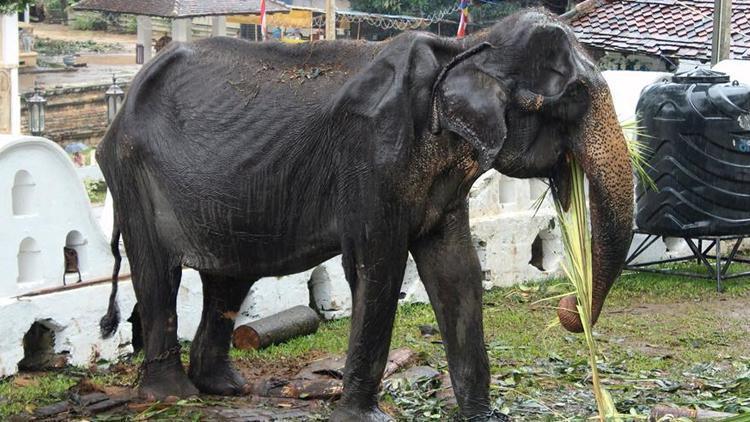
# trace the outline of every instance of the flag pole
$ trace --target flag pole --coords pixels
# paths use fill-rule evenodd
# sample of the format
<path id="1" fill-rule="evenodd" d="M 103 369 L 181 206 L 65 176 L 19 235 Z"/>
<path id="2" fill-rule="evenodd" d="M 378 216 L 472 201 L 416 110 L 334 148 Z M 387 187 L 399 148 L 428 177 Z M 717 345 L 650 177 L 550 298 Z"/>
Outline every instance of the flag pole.
<path id="1" fill-rule="evenodd" d="M 261 29 L 262 41 L 266 41 L 266 1 L 264 0 L 260 0 L 260 23 Z"/>
<path id="2" fill-rule="evenodd" d="M 461 38 L 465 37 L 468 21 L 468 14 L 469 0 L 461 0 L 459 5 L 460 17 L 459 25 L 457 34 L 457 38 Z"/>

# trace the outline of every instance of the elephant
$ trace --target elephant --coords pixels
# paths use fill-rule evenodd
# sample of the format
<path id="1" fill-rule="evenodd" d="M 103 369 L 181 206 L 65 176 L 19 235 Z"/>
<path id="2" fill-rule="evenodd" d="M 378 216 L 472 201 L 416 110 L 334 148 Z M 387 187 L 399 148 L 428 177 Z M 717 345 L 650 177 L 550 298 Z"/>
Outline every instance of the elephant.
<path id="1" fill-rule="evenodd" d="M 593 322 L 597 320 L 610 287 L 621 272 L 632 235 L 633 175 L 625 143 L 606 82 L 566 24 L 541 9 L 526 9 L 464 39 L 447 38 L 416 31 L 403 33 L 385 42 L 325 41 L 291 45 L 275 42 L 254 43 L 219 36 L 190 44 L 172 43 L 138 72 L 120 109 L 97 150 L 97 158 L 113 198 L 115 221 L 111 245 L 119 266 L 119 236 L 124 239 L 138 305 L 145 356 L 139 394 L 150 399 L 198 394 L 238 395 L 248 393 L 248 384 L 227 358 L 235 315 L 254 280 L 302 272 L 340 254 L 353 301 L 343 392 L 330 420 L 388 421 L 377 400 L 408 255 L 412 254 L 438 320 L 460 414 L 473 421 L 503 419 L 489 403 L 490 369 L 483 336 L 481 266 L 471 238 L 467 197 L 474 180 L 492 168 L 509 177 L 548 179 L 554 196 L 566 207 L 570 205 L 570 160 L 577 159 L 588 176 L 593 256 Z M 201 321 L 191 346 L 189 370 L 182 367 L 177 333 L 176 298 L 183 266 L 199 271 L 204 295 Z M 572 332 L 583 331 L 574 296 L 562 297 L 557 315 L 563 327 Z M 101 322 L 103 335 L 111 335 L 118 322 L 115 273 L 109 311 Z"/>

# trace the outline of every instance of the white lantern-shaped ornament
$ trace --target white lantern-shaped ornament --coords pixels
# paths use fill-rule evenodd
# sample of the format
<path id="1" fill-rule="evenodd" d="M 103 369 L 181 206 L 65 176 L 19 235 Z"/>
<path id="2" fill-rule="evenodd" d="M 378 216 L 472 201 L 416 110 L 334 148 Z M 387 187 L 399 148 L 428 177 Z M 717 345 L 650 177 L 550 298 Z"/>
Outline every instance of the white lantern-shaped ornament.
<path id="1" fill-rule="evenodd" d="M 107 106 L 107 113 L 108 123 L 111 124 L 112 123 L 124 100 L 125 93 L 117 84 L 115 75 L 113 75 L 113 83 L 105 93 L 105 97 Z"/>
<path id="2" fill-rule="evenodd" d="M 29 127 L 30 131 L 33 136 L 39 136 L 43 135 L 45 128 L 45 111 L 47 100 L 41 95 L 43 90 L 39 85 L 35 85 L 34 95 L 26 99 L 27 105 L 29 112 Z"/>

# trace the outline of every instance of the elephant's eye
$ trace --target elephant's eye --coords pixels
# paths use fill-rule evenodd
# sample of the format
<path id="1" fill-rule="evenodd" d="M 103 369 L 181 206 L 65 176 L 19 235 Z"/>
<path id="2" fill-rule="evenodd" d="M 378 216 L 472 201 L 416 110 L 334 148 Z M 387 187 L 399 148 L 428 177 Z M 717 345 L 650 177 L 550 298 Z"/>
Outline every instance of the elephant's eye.
<path id="1" fill-rule="evenodd" d="M 750 130 L 750 113 L 746 114 L 743 114 L 738 117 L 738 123 L 740 127 L 746 130 Z"/>

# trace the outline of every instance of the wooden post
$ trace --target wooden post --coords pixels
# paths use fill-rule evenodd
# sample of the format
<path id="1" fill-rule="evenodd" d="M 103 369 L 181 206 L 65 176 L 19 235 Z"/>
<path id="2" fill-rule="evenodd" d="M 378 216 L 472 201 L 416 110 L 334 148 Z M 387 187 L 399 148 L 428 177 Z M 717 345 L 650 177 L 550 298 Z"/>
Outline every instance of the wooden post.
<path id="1" fill-rule="evenodd" d="M 325 39 L 328 40 L 336 40 L 336 19 L 335 4 L 335 0 L 326 0 L 326 6 L 325 10 L 326 16 L 325 24 L 326 22 Z"/>
<path id="2" fill-rule="evenodd" d="M 715 0 L 715 5 L 713 21 L 712 49 L 711 60 L 712 66 L 723 60 L 730 58 L 731 36 L 731 27 L 732 7 L 731 0 Z"/>
<path id="3" fill-rule="evenodd" d="M 360 39 L 361 29 L 361 21 L 359 21 L 357 27 L 357 38 L 355 39 L 359 40 Z"/>

